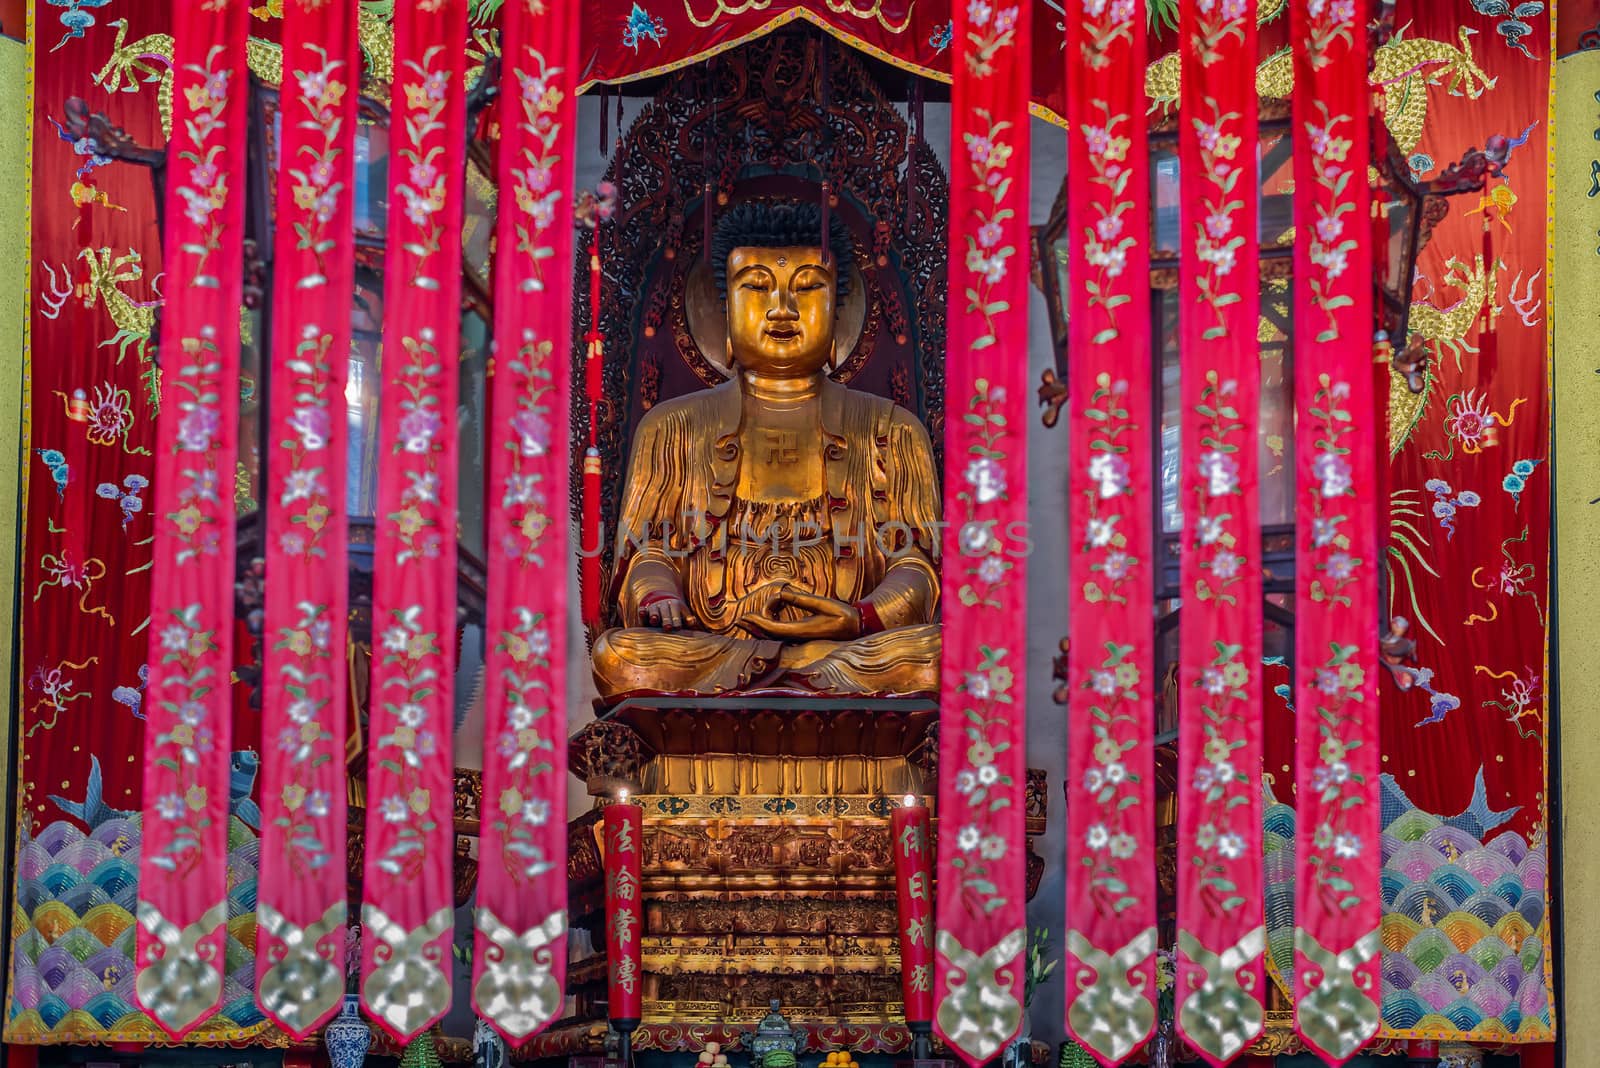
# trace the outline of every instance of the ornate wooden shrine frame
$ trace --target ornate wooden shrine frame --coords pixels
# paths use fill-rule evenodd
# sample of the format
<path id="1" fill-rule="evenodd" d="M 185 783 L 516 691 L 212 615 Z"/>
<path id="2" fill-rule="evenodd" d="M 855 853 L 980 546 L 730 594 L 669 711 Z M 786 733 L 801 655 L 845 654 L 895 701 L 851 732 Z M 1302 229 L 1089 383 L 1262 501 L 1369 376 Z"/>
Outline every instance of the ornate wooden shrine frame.
<path id="1" fill-rule="evenodd" d="M 864 282 L 867 296 L 862 331 L 853 351 L 841 358 L 835 379 L 890 398 L 923 419 L 940 457 L 944 409 L 947 179 L 933 149 L 910 135 L 907 120 L 861 57 L 803 26 L 762 38 L 665 80 L 617 143 L 604 178 L 618 186 L 618 212 L 601 226 L 603 378 L 596 439 L 602 465 L 600 522 L 614 531 L 622 477 L 634 427 L 644 412 L 660 401 L 723 381 L 724 372 L 701 352 L 691 331 L 689 303 L 704 249 L 706 186 L 712 186 L 716 214 L 746 199 L 817 200 L 824 180 L 834 192 L 833 207 L 856 245 L 852 276 Z M 588 288 L 589 249 L 576 252 L 574 377 L 581 382 L 593 312 Z M 573 440 L 588 441 L 589 415 L 585 397 L 573 396 Z M 602 540 L 603 574 L 609 577 L 613 545 Z M 574 455 L 574 485 L 581 480 L 581 455 Z M 573 516 L 581 519 L 582 501 L 574 497 Z M 585 532 L 585 551 L 593 551 L 593 535 Z M 902 174 L 910 155 L 911 181 Z"/>

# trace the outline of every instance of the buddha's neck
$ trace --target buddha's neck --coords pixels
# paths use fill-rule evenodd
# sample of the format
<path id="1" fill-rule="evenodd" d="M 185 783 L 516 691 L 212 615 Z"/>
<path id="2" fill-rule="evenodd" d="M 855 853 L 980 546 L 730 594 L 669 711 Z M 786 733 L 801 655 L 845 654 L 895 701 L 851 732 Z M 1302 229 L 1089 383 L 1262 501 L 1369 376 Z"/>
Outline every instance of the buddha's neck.
<path id="1" fill-rule="evenodd" d="M 745 369 L 741 374 L 741 390 L 746 397 L 766 403 L 784 407 L 798 407 L 816 399 L 822 387 L 823 376 L 821 372 L 793 377 L 776 377 Z"/>

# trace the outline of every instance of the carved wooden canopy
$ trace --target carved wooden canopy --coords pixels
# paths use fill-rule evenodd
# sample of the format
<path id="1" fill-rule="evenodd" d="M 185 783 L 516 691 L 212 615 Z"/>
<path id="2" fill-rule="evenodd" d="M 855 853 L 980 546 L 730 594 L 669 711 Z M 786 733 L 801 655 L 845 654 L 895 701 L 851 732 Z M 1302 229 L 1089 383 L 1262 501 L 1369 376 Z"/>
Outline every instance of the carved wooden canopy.
<path id="1" fill-rule="evenodd" d="M 663 400 L 723 381 L 723 367 L 703 354 L 691 326 L 690 304 L 706 300 L 704 257 L 707 188 L 716 214 L 746 199 L 819 200 L 823 181 L 833 190 L 832 211 L 846 224 L 856 248 L 851 280 L 861 287 L 865 305 L 841 316 L 841 340 L 859 318 L 860 336 L 833 374 L 855 388 L 889 397 L 925 420 L 938 454 L 942 437 L 944 388 L 946 177 L 928 144 L 910 137 L 907 119 L 866 65 L 843 46 L 801 26 L 778 32 L 669 77 L 617 144 L 605 177 L 618 187 L 618 212 L 600 227 L 603 278 L 600 321 L 606 347 L 597 439 L 601 460 L 601 517 L 607 530 L 615 530 L 617 504 L 633 429 L 646 410 Z M 586 247 L 578 253 L 574 380 L 583 381 L 590 321 L 589 256 Z M 575 395 L 572 416 L 575 441 L 588 439 L 586 399 Z M 703 314 L 693 317 L 705 340 Z"/>

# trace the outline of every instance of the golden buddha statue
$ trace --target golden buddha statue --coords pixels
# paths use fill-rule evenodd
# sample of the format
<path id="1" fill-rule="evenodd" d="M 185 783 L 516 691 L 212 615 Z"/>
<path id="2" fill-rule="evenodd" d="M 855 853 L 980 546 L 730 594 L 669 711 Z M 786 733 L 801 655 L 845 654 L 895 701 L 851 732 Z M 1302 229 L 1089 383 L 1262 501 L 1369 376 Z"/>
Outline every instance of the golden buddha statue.
<path id="1" fill-rule="evenodd" d="M 936 693 L 939 675 L 938 597 L 941 505 L 930 441 L 920 421 L 892 402 L 833 382 L 826 370 L 837 361 L 835 318 L 848 281 L 849 240 L 835 217 L 823 249 L 821 212 L 817 205 L 745 202 L 723 215 L 713 240 L 709 263 L 726 306 L 729 382 L 657 405 L 644 416 L 635 432 L 619 518 L 613 589 L 621 625 L 598 636 L 592 654 L 597 690 L 607 701 L 634 694 L 715 695 L 759 690 L 882 696 Z"/>

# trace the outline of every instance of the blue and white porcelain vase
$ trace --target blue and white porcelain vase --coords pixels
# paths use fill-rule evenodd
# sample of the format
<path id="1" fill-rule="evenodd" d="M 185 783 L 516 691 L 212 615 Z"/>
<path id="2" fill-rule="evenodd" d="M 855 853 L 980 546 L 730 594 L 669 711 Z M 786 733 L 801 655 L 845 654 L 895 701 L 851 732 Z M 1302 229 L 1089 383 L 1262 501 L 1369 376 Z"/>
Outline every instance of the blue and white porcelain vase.
<path id="1" fill-rule="evenodd" d="M 361 1014 L 358 994 L 347 993 L 340 1012 L 324 1029 L 324 1041 L 333 1068 L 361 1068 L 372 1042 L 372 1028 Z"/>
<path id="2" fill-rule="evenodd" d="M 490 1025 L 480 1017 L 475 1023 L 474 1040 L 475 1068 L 507 1068 L 508 1054 L 505 1039 Z"/>

